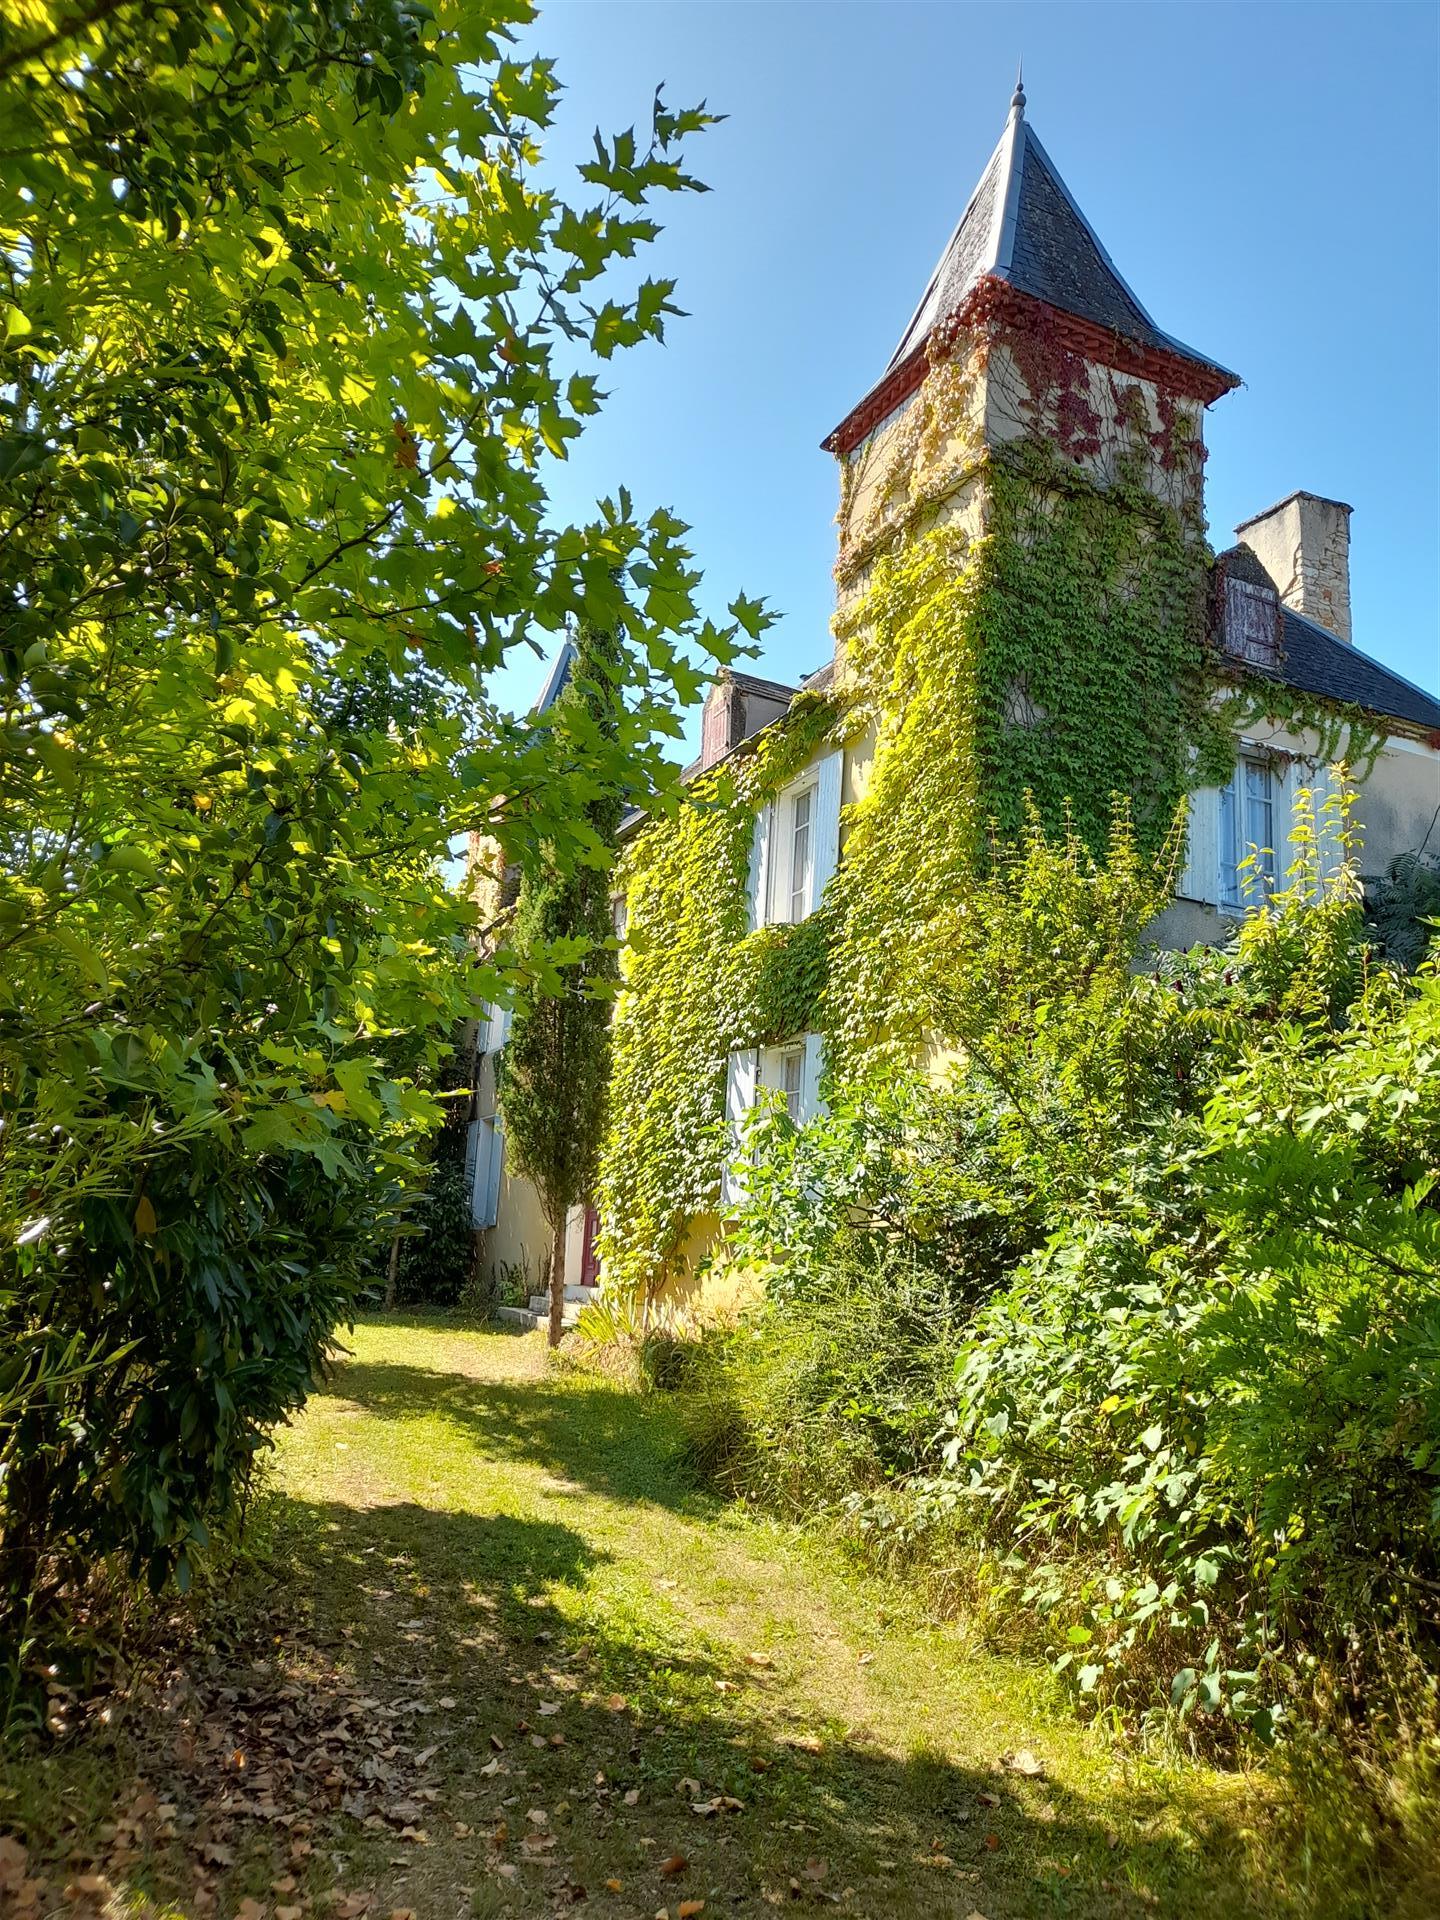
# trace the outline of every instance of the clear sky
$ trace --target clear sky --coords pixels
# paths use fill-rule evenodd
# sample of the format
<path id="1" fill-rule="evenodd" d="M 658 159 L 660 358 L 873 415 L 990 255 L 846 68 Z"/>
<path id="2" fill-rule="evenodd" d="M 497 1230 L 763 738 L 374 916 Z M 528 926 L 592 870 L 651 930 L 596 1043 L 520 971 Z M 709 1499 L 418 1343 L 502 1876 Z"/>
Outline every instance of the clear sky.
<path id="1" fill-rule="evenodd" d="M 558 510 L 573 518 L 622 481 L 644 507 L 664 503 L 691 524 L 712 612 L 740 586 L 782 611 L 758 670 L 788 681 L 828 659 L 837 474 L 818 443 L 881 372 L 1001 131 L 1022 52 L 1030 121 L 1114 260 L 1160 326 L 1241 373 L 1246 384 L 1209 411 L 1207 501 L 1212 543 L 1227 546 L 1235 523 L 1301 487 L 1351 503 L 1354 635 L 1361 646 L 1415 681 L 1440 686 L 1440 416 L 1437 412 L 1437 8 L 1430 4 L 937 4 L 686 0 L 555 0 L 522 43 L 556 60 L 567 90 L 550 156 L 578 160 L 594 126 L 644 125 L 657 80 L 675 105 L 705 97 L 729 119 L 694 143 L 694 168 L 714 190 L 675 202 L 645 272 L 675 277 L 688 318 L 671 323 L 666 344 L 627 352 L 613 363 L 609 406 L 553 481 Z M 506 675 L 523 703 L 540 685 L 534 660 Z"/>

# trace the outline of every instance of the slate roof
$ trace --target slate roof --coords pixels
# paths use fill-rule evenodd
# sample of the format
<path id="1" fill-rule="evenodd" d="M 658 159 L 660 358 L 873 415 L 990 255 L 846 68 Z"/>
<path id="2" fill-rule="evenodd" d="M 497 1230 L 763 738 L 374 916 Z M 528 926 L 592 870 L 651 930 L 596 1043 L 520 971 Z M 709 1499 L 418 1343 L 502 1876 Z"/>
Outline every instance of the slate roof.
<path id="1" fill-rule="evenodd" d="M 1288 607 L 1282 607 L 1284 625 L 1283 654 L 1280 671 L 1283 681 L 1297 689 L 1358 706 L 1368 712 L 1431 730 L 1440 730 L 1440 699 Z"/>
<path id="2" fill-rule="evenodd" d="M 731 669 L 729 677 L 742 691 L 755 694 L 763 698 L 789 702 L 799 690 L 791 685 L 771 681 Z"/>
<path id="3" fill-rule="evenodd" d="M 545 684 L 531 711 L 538 716 L 548 711 L 564 690 L 569 681 L 571 670 L 577 657 L 576 648 L 568 636 L 564 641 L 548 676 Z"/>
<path id="4" fill-rule="evenodd" d="M 1141 346 L 1170 352 L 1238 381 L 1212 357 L 1197 352 L 1160 329 L 1119 272 L 1024 116 L 1024 91 L 1017 86 L 1006 127 L 886 369 L 887 374 L 917 349 L 935 325 L 953 313 L 983 277 L 996 277 L 1062 311 L 1076 315 Z"/>

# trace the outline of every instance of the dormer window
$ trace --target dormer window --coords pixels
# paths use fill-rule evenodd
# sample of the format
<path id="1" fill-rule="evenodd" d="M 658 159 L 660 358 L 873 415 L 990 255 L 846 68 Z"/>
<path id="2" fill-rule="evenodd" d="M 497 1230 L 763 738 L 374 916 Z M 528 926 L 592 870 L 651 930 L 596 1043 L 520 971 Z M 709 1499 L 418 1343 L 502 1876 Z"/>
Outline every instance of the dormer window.
<path id="1" fill-rule="evenodd" d="M 1252 666 L 1271 671 L 1279 667 L 1281 620 L 1278 596 L 1273 588 L 1227 573 L 1224 578 L 1221 605 L 1222 646 L 1227 654 Z"/>

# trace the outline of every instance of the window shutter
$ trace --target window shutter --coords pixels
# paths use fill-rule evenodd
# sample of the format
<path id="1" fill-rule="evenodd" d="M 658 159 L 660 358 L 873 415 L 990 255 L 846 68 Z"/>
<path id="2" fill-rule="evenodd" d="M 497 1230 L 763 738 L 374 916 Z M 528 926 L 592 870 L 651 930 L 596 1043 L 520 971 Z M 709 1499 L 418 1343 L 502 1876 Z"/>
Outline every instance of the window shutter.
<path id="1" fill-rule="evenodd" d="M 811 912 L 819 907 L 826 886 L 838 865 L 840 816 L 844 751 L 836 750 L 824 755 L 818 763 L 812 830 L 812 878 L 809 902 Z"/>
<path id="2" fill-rule="evenodd" d="M 493 1226 L 498 1220 L 499 1195 L 504 1156 L 504 1133 L 502 1120 L 497 1116 L 492 1125 L 488 1172 L 486 1207 L 486 1223 Z"/>
<path id="3" fill-rule="evenodd" d="M 730 1053 L 727 1064 L 726 1107 L 727 1160 L 722 1179 L 721 1198 L 726 1205 L 735 1205 L 744 1195 L 743 1171 L 739 1164 L 743 1143 L 743 1129 L 745 1118 L 755 1104 L 757 1080 L 758 1054 L 756 1049 L 737 1049 Z"/>
<path id="4" fill-rule="evenodd" d="M 1178 897 L 1213 905 L 1218 904 L 1220 895 L 1219 880 L 1220 857 L 1219 834 L 1220 794 L 1216 788 L 1201 788 L 1190 794 L 1187 842 L 1187 861 L 1178 886 Z"/>
<path id="5" fill-rule="evenodd" d="M 472 1220 L 475 1227 L 483 1229 L 495 1225 L 498 1215 L 498 1176 L 499 1144 L 497 1136 L 497 1122 L 485 1118 L 476 1122 L 472 1130 L 475 1142 L 471 1189 Z"/>
<path id="6" fill-rule="evenodd" d="M 801 1101 L 801 1116 L 802 1124 L 823 1115 L 826 1109 L 820 1095 L 820 1084 L 823 1065 L 823 1038 L 817 1032 L 805 1035 Z"/>
<path id="7" fill-rule="evenodd" d="M 748 926 L 753 931 L 768 923 L 769 870 L 774 808 L 773 802 L 767 802 L 757 814 L 752 841 L 748 886 Z"/>

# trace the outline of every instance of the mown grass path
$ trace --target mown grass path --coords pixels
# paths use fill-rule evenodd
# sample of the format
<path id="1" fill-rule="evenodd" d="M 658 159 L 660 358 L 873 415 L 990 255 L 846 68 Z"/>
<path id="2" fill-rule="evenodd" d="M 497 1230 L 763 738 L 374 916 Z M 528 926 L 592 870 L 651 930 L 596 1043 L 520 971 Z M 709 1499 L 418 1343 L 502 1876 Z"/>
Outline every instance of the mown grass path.
<path id="1" fill-rule="evenodd" d="M 1315 1911 L 1302 1882 L 1277 1880 L 1256 1837 L 1265 1801 L 1252 1783 L 1189 1766 L 1161 1769 L 1118 1752 L 1050 1707 L 1043 1674 L 966 1649 L 956 1632 L 927 1624 L 896 1590 L 858 1575 L 816 1540 L 727 1506 L 690 1486 L 675 1465 L 675 1408 L 665 1395 L 640 1398 L 590 1374 L 550 1369 L 540 1340 L 378 1317 L 356 1328 L 350 1354 L 283 1443 L 255 1524 L 261 1573 L 242 1577 L 229 1642 L 174 1675 L 105 1738 L 23 1786 L 34 1820 L 32 1871 L 49 1876 L 34 1911 L 149 1911 L 200 1917 L 474 1920 L 580 1911 L 602 1920 L 833 1910 L 874 1920 L 1125 1915 L 1221 1916 Z"/>
<path id="2" fill-rule="evenodd" d="M 585 1889 L 587 1912 L 645 1917 L 703 1898 L 705 1914 L 763 1914 L 798 1899 L 863 1915 L 1004 1915 L 1243 1912 L 1234 1827 L 1243 1820 L 1244 1790 L 1212 1778 L 1184 1805 L 1172 1777 L 1126 1767 L 1078 1729 L 1044 1713 L 1040 1679 L 996 1660 L 966 1660 L 954 1635 L 906 1618 L 896 1596 L 854 1576 L 794 1531 L 758 1521 L 693 1490 L 674 1470 L 673 1410 L 662 1395 L 641 1399 L 590 1375 L 550 1372 L 538 1341 L 393 1323 L 359 1327 L 353 1356 L 281 1451 L 279 1525 L 291 1550 L 313 1541 L 315 1622 L 322 1633 L 350 1626 L 358 1675 L 372 1694 L 408 1673 L 455 1706 L 437 1715 L 442 1808 L 403 1867 L 375 1860 L 386 1900 L 422 1915 L 548 1913 Z M 1030 1778 L 1003 1763 L 1025 1749 L 1043 1770 Z"/>

